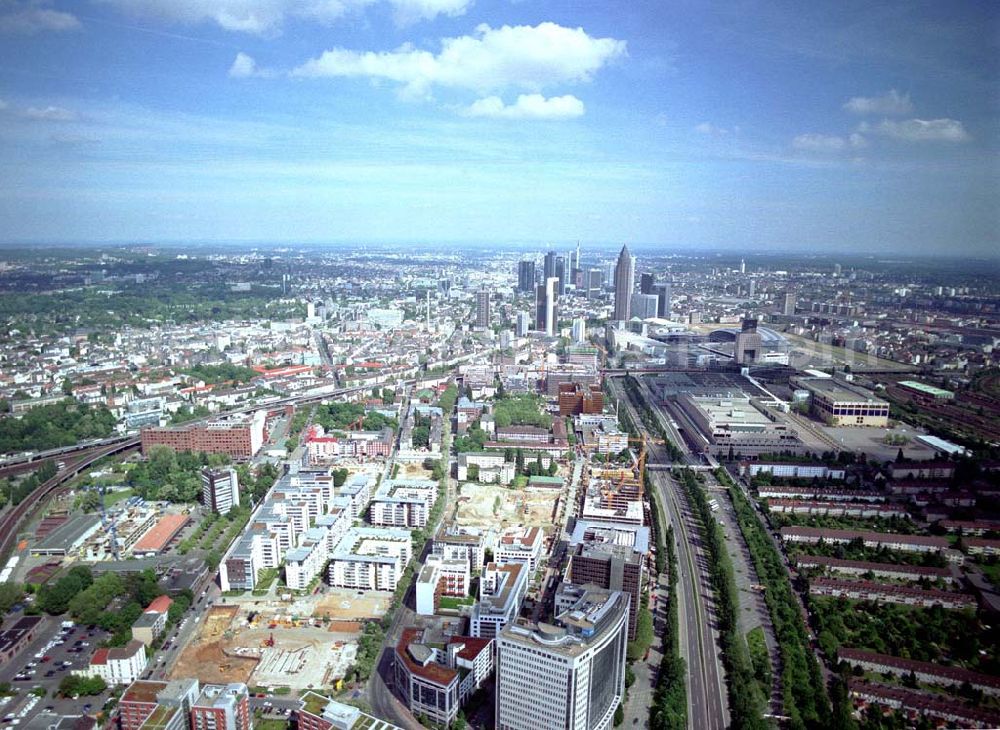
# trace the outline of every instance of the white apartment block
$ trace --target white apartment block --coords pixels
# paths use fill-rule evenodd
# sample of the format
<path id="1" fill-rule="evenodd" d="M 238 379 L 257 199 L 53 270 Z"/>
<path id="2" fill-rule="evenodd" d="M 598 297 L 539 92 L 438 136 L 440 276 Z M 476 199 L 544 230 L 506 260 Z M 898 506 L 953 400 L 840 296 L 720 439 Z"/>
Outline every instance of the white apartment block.
<path id="1" fill-rule="evenodd" d="M 304 590 L 314 578 L 322 572 L 328 558 L 327 537 L 327 530 L 321 527 L 317 527 L 309 530 L 302 545 L 288 552 L 285 556 L 285 573 L 286 583 L 289 588 L 296 590 Z"/>
<path id="2" fill-rule="evenodd" d="M 438 483 L 432 480 L 387 480 L 380 485 L 372 499 L 370 509 L 370 520 L 373 525 L 381 526 L 421 528 L 427 524 L 438 493 Z"/>
<path id="3" fill-rule="evenodd" d="M 512 563 L 520 563 L 526 565 L 529 576 L 536 571 L 541 554 L 544 540 L 544 532 L 537 527 L 526 528 L 520 527 L 509 527 L 504 530 L 497 541 L 494 552 L 494 562 L 498 565 L 506 565 Z"/>
<path id="4" fill-rule="evenodd" d="M 359 527 L 348 530 L 332 555 L 328 570 L 328 581 L 332 586 L 359 589 L 393 591 L 412 555 L 412 541 L 410 532 L 404 529 Z"/>
<path id="5" fill-rule="evenodd" d="M 434 615 L 438 608 L 438 598 L 442 596 L 463 597 L 468 595 L 471 582 L 469 563 L 466 559 L 447 560 L 431 553 L 428 557 L 415 582 L 416 612 L 421 615 Z"/>
<path id="6" fill-rule="evenodd" d="M 132 640 L 123 648 L 100 648 L 95 651 L 87 668 L 73 671 L 75 675 L 86 677 L 100 677 L 110 686 L 126 684 L 130 684 L 140 677 L 148 662 L 145 645 L 140 641 Z"/>
<path id="7" fill-rule="evenodd" d="M 479 601 L 475 604 L 470 621 L 470 634 L 476 638 L 489 638 L 497 636 L 502 628 L 516 618 L 527 589 L 529 571 L 524 563 L 514 562 L 503 566 L 492 563 L 487 564 L 480 577 L 480 592 Z"/>
<path id="8" fill-rule="evenodd" d="M 239 487 L 237 473 L 233 467 L 216 469 L 206 468 L 201 471 L 202 493 L 202 502 L 205 507 L 218 514 L 225 515 L 233 508 L 240 505 Z"/>
<path id="9" fill-rule="evenodd" d="M 442 528 L 435 537 L 432 544 L 432 553 L 446 560 L 453 560 L 460 559 L 468 562 L 471 571 L 481 571 L 483 567 L 486 545 L 486 536 L 476 528 L 452 527 Z"/>

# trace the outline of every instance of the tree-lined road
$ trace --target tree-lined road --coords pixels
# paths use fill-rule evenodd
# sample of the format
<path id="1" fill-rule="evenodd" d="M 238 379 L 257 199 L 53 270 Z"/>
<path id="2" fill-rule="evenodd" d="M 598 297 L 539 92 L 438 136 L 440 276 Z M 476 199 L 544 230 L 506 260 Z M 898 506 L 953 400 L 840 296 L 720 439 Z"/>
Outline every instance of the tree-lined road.
<path id="1" fill-rule="evenodd" d="M 673 526 L 677 544 L 678 574 L 678 617 L 680 653 L 686 664 L 687 713 L 690 727 L 723 730 L 729 725 L 727 695 L 716 627 L 716 612 L 707 559 L 695 517 L 680 487 L 666 471 L 648 470 L 650 480 L 666 513 L 667 523 Z M 664 446 L 653 441 L 659 436 L 650 434 L 635 406 L 627 396 L 620 380 L 609 379 L 609 386 L 621 405 L 625 408 L 636 427 L 647 439 L 648 463 L 665 463 L 670 460 Z"/>

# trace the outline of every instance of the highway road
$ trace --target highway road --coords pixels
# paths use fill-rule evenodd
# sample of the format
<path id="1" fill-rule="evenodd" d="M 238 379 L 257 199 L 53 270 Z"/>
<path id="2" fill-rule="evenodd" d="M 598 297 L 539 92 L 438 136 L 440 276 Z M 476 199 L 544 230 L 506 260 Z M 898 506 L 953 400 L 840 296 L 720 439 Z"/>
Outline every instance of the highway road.
<path id="1" fill-rule="evenodd" d="M 707 558 L 698 525 L 685 495 L 668 472 L 649 470 L 650 481 L 657 492 L 669 524 L 673 526 L 677 544 L 678 574 L 678 611 L 680 651 L 687 667 L 686 678 L 689 727 L 724 730 L 729 724 L 728 700 L 716 628 L 715 605 Z M 636 408 L 625 394 L 622 383 L 610 380 L 610 387 L 639 429 L 648 440 L 655 438 L 647 430 Z M 651 463 L 666 463 L 669 459 L 661 444 L 648 443 L 647 461 Z"/>

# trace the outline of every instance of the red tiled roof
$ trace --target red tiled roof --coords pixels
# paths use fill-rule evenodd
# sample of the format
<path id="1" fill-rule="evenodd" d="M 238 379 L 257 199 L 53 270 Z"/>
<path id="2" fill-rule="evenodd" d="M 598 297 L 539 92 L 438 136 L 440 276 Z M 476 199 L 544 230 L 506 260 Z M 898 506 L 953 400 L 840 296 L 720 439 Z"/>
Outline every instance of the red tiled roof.
<path id="1" fill-rule="evenodd" d="M 171 514 L 165 516 L 138 541 L 134 547 L 134 551 L 145 551 L 149 550 L 158 551 L 162 550 L 176 534 L 190 519 L 189 515 L 179 514 Z"/>
<path id="2" fill-rule="evenodd" d="M 145 610 L 146 613 L 166 613 L 173 602 L 169 596 L 161 595 L 154 599 Z"/>
<path id="3" fill-rule="evenodd" d="M 482 651 L 488 648 L 493 641 L 493 638 L 478 638 L 463 636 L 454 636 L 449 639 L 449 644 L 464 644 L 464 647 L 458 652 L 458 656 L 464 659 L 471 661 L 475 659 Z"/>
<path id="4" fill-rule="evenodd" d="M 427 681 L 446 687 L 452 682 L 457 675 L 457 671 L 432 661 L 425 666 L 420 665 L 411 658 L 407 647 L 414 643 L 420 643 L 423 630 L 411 627 L 403 630 L 396 649 L 397 660 L 401 660 L 409 672 Z"/>
<path id="5" fill-rule="evenodd" d="M 107 664 L 109 650 L 106 648 L 101 648 L 96 650 L 90 662 L 91 665 L 102 665 Z"/>

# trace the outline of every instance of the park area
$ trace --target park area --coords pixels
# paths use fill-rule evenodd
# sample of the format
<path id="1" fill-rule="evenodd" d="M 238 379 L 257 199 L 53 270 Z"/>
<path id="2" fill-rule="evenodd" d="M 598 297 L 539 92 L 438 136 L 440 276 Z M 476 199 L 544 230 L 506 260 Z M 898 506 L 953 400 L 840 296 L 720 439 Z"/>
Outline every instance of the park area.
<path id="1" fill-rule="evenodd" d="M 473 527 L 489 527 L 518 525 L 544 527 L 552 527 L 554 507 L 561 492 L 553 490 L 512 489 L 492 484 L 470 483 L 461 483 L 456 520 L 457 524 Z"/>

